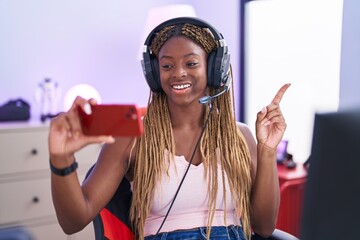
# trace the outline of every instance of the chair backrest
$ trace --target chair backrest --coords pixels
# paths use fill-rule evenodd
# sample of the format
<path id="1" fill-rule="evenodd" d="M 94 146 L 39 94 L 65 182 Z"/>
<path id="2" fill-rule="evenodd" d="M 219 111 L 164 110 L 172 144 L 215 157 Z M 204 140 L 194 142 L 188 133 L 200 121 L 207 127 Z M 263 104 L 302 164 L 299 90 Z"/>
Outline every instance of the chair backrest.
<path id="1" fill-rule="evenodd" d="M 268 238 L 264 238 L 256 234 L 256 233 L 252 235 L 252 240 L 299 240 L 299 239 L 291 234 L 286 232 L 279 229 L 275 229 L 271 236 Z"/>
<path id="2" fill-rule="evenodd" d="M 120 239 L 127 240 L 131 240 L 135 239 L 133 231 L 131 229 L 129 218 L 129 212 L 131 201 L 132 194 L 129 181 L 125 177 L 120 184 L 115 194 L 108 204 L 100 212 L 93 221 L 94 231 L 96 240 L 115 240 Z M 88 177 L 95 165 L 94 165 L 87 171 L 86 177 Z"/>
<path id="3" fill-rule="evenodd" d="M 282 184 L 280 188 L 280 193 L 281 199 L 279 212 L 278 217 L 278 221 L 276 227 L 277 228 L 292 234 L 296 236 L 300 236 L 300 226 L 302 210 L 303 200 L 304 191 L 306 182 L 306 178 L 301 178 L 297 179 L 294 179 L 290 181 L 287 181 Z"/>
<path id="4" fill-rule="evenodd" d="M 95 240 L 116 240 L 120 239 L 125 240 L 131 240 L 135 239 L 134 233 L 131 229 L 128 213 L 129 213 L 130 206 L 132 194 L 129 181 L 125 177 L 120 184 L 115 194 L 109 203 L 100 212 L 93 221 L 95 236 Z M 262 240 L 266 239 L 271 240 L 300 240 L 289 233 L 283 231 L 279 229 L 275 229 L 271 237 L 267 238 L 263 238 L 255 233 L 252 237 L 252 240 Z M 95 165 L 93 165 L 86 174 L 86 178 L 90 174 Z"/>
<path id="5" fill-rule="evenodd" d="M 95 240 L 116 240 L 120 239 L 125 240 L 131 240 L 135 239 L 135 235 L 131 228 L 129 217 L 129 211 L 131 202 L 132 194 L 129 181 L 124 177 L 115 194 L 105 208 L 100 211 L 93 221 L 94 230 L 95 234 Z M 283 231 L 279 229 L 275 229 L 275 230 L 268 240 L 300 240 L 289 233 Z M 260 236 L 256 234 L 252 235 L 252 240 L 265 240 Z M 86 175 L 85 179 L 90 175 L 95 165 L 95 163 L 88 171 Z M 146 115 L 146 108 L 141 108 L 142 115 Z"/>
<path id="6" fill-rule="evenodd" d="M 93 221 L 94 231 L 96 240 L 118 240 L 116 239 L 130 240 L 135 239 L 133 230 L 132 231 L 129 219 L 129 213 L 132 195 L 129 181 L 124 177 L 113 197 L 104 209 L 103 208 Z M 144 107 L 139 107 L 142 117 L 146 114 L 148 108 Z M 86 179 L 90 174 L 95 165 L 95 163 L 88 171 L 85 178 Z"/>

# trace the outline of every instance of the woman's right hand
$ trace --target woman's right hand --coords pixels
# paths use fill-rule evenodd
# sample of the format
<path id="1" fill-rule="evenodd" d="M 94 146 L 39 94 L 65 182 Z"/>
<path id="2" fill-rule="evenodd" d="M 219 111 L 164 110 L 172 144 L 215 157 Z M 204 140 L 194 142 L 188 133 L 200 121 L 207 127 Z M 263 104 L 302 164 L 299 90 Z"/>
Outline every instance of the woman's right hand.
<path id="1" fill-rule="evenodd" d="M 77 97 L 74 101 L 71 107 L 67 112 L 59 114 L 56 118 L 52 119 L 50 125 L 50 129 L 48 139 L 49 154 L 51 159 L 69 159 L 73 160 L 75 152 L 76 152 L 85 146 L 92 143 L 112 143 L 116 140 L 111 136 L 88 136 L 83 134 L 81 126 L 80 117 L 78 110 L 78 108 L 82 108 L 86 112 L 91 112 L 91 105 L 96 105 L 96 101 L 93 99 L 87 100 L 81 97 Z"/>

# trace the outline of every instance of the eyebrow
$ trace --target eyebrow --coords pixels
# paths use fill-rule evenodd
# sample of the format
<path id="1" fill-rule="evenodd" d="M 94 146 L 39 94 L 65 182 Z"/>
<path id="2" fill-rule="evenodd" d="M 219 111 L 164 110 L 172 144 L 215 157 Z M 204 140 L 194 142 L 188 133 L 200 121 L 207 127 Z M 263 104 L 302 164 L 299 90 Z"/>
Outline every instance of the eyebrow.
<path id="1" fill-rule="evenodd" d="M 193 53 L 189 53 L 184 55 L 182 56 L 184 57 L 197 56 L 201 56 L 199 54 Z M 160 60 L 165 58 L 169 59 L 174 58 L 172 56 L 164 55 L 160 58 L 158 59 Z"/>

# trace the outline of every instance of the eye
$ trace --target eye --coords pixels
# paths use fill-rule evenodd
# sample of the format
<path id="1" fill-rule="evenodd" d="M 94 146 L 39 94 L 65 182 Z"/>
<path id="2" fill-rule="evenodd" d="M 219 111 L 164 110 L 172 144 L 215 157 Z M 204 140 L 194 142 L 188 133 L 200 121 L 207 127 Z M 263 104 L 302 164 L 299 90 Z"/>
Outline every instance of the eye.
<path id="1" fill-rule="evenodd" d="M 188 62 L 187 65 L 189 67 L 194 67 L 198 65 L 200 63 L 196 62 Z"/>
<path id="2" fill-rule="evenodd" d="M 161 65 L 161 68 L 165 70 L 168 70 L 172 68 L 172 65 L 168 64 L 165 64 Z"/>

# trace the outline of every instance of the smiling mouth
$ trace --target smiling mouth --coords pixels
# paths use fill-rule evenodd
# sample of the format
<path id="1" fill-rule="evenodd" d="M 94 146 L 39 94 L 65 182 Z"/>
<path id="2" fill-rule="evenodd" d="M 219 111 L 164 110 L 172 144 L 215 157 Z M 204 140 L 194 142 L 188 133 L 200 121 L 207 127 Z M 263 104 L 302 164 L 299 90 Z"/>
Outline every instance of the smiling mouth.
<path id="1" fill-rule="evenodd" d="M 181 90 L 186 89 L 192 86 L 190 85 L 192 84 L 181 84 L 179 85 L 172 85 L 172 88 L 177 90 Z"/>

